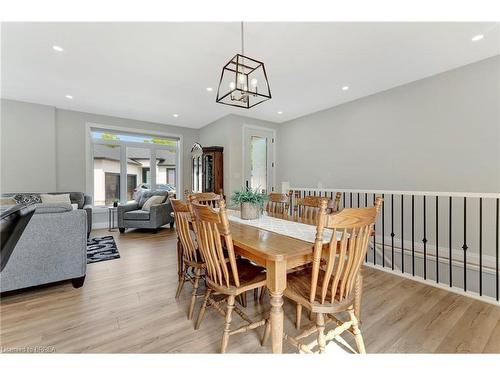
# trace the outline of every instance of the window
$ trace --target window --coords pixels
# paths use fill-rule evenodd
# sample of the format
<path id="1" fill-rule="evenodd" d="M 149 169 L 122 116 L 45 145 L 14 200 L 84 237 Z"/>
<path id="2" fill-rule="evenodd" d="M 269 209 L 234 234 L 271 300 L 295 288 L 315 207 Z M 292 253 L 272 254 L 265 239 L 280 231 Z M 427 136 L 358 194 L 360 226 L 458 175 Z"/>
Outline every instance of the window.
<path id="1" fill-rule="evenodd" d="M 154 189 L 159 190 L 166 190 L 175 193 L 177 187 L 178 159 L 178 139 L 162 138 L 148 135 L 110 132 L 100 129 L 92 129 L 91 134 L 93 158 L 94 202 L 95 206 L 110 206 L 114 201 L 126 202 L 134 200 L 141 191 Z"/>
<path id="2" fill-rule="evenodd" d="M 120 189 L 119 185 L 120 179 L 120 156 L 121 148 L 119 145 L 103 144 L 93 144 L 94 178 L 94 205 L 100 206 L 112 204 L 114 200 L 119 200 L 120 196 Z"/>

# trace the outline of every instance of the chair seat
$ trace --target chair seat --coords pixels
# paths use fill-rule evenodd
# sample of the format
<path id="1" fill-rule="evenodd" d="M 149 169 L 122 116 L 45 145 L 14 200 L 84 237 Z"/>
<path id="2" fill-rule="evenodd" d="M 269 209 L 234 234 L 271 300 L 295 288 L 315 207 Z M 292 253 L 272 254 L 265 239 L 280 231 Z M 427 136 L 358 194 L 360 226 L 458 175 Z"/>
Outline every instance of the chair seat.
<path id="1" fill-rule="evenodd" d="M 321 288 L 317 288 L 315 302 L 311 303 L 309 299 L 311 287 L 312 267 L 309 267 L 296 272 L 291 273 L 287 275 L 287 287 L 284 292 L 284 296 L 307 308 L 313 312 L 332 313 L 343 311 L 348 307 L 354 303 L 354 293 L 351 293 L 349 297 L 339 302 L 338 299 L 338 294 L 335 298 L 333 303 L 331 303 L 331 288 L 329 288 L 327 295 L 323 304 L 316 302 L 321 300 Z M 318 285 L 322 284 L 324 277 L 324 273 L 321 269 L 318 276 Z"/>
<path id="2" fill-rule="evenodd" d="M 132 211 L 128 211 L 124 213 L 124 219 L 127 220 L 137 220 L 148 221 L 150 218 L 150 212 L 143 210 L 134 210 Z"/>
<path id="3" fill-rule="evenodd" d="M 222 288 L 207 278 L 207 282 L 209 287 L 221 293 L 229 295 L 238 295 L 246 291 L 265 286 L 266 282 L 266 276 L 265 269 L 259 266 L 252 264 L 249 260 L 242 258 L 236 259 L 240 287 L 235 286 L 234 280 L 231 280 L 231 286 Z M 228 269 L 230 266 L 228 262 Z"/>

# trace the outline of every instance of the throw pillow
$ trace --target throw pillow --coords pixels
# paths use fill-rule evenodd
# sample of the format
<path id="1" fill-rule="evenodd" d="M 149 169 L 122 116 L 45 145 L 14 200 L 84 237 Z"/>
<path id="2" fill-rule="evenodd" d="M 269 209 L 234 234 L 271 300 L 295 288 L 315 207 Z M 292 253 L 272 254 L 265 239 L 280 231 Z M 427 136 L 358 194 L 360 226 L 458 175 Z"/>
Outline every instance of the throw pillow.
<path id="1" fill-rule="evenodd" d="M 11 197 L 4 197 L 0 198 L 0 205 L 3 206 L 7 206 L 16 205 L 16 201 Z"/>
<path id="2" fill-rule="evenodd" d="M 17 204 L 28 205 L 42 203 L 42 201 L 39 194 L 27 193 L 20 193 L 14 195 L 13 198 L 16 202 Z"/>
<path id="3" fill-rule="evenodd" d="M 168 192 L 166 191 L 161 191 L 155 190 L 157 191 L 147 191 L 143 192 L 138 203 L 139 203 L 139 207 L 142 208 L 144 204 L 150 197 L 155 196 L 162 196 L 164 200 L 162 203 L 166 201 L 168 197 Z"/>
<path id="4" fill-rule="evenodd" d="M 165 196 L 152 196 L 145 202 L 142 208 L 142 210 L 150 212 L 151 206 L 156 205 L 163 203 Z"/>
<path id="5" fill-rule="evenodd" d="M 43 204 L 54 203 L 64 203 L 71 204 L 70 195 L 68 194 L 40 194 L 40 197 Z"/>

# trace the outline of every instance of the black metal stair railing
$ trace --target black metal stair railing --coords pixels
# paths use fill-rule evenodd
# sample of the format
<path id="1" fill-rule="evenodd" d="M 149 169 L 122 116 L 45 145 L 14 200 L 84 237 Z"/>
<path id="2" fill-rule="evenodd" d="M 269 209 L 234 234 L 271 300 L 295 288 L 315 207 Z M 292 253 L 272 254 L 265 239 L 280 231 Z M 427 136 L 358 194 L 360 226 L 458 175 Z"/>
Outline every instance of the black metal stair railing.
<path id="1" fill-rule="evenodd" d="M 374 233 L 369 250 L 365 258 L 365 264 L 412 278 L 434 283 L 440 287 L 471 294 L 494 303 L 500 303 L 499 258 L 500 194 L 482 193 L 455 193 L 404 191 L 388 191 L 298 188 L 291 188 L 292 196 L 290 211 L 293 212 L 294 198 L 312 195 L 334 199 L 336 193 L 341 192 L 341 208 L 367 207 L 373 205 L 378 195 L 384 198 L 380 213 L 374 228 Z"/>

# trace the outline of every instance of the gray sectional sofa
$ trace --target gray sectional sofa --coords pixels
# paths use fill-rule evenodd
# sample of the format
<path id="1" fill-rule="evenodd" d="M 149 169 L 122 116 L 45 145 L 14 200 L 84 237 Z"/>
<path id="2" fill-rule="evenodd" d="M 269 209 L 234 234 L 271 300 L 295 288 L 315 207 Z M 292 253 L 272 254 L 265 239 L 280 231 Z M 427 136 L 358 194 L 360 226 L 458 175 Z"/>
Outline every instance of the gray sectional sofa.
<path id="1" fill-rule="evenodd" d="M 37 204 L 35 212 L 15 247 L 7 264 L 0 274 L 0 293 L 64 280 L 72 280 L 74 287 L 82 287 L 86 273 L 87 218 L 88 212 L 83 209 L 74 210 L 70 204 L 58 203 L 50 204 Z"/>
<path id="2" fill-rule="evenodd" d="M 118 226 L 121 233 L 123 233 L 128 228 L 140 228 L 156 230 L 162 226 L 168 224 L 173 227 L 172 207 L 169 198 L 174 196 L 172 194 L 162 190 L 158 190 L 156 191 L 145 191 L 137 195 L 134 202 L 118 206 Z M 166 196 L 166 201 L 161 204 L 151 206 L 150 211 L 142 210 L 142 208 L 147 199 L 152 196 Z"/>
<path id="3" fill-rule="evenodd" d="M 79 209 L 85 210 L 87 219 L 87 237 L 90 233 L 92 228 L 92 197 L 81 192 L 58 192 L 36 193 L 20 193 L 5 193 L 1 195 L 1 198 L 12 198 L 17 195 L 21 195 L 28 196 L 30 195 L 35 196 L 42 194 L 58 195 L 61 194 L 70 194 L 70 200 L 72 204 L 77 204 Z"/>

